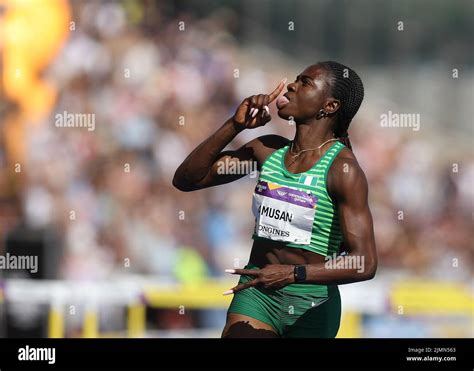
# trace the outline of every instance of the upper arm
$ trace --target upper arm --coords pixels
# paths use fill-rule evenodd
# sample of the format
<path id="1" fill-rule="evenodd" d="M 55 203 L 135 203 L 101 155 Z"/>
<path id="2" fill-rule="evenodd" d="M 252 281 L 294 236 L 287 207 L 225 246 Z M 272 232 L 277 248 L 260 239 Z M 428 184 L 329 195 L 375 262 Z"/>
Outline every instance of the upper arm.
<path id="1" fill-rule="evenodd" d="M 265 135 L 256 138 L 243 145 L 236 150 L 223 151 L 218 154 L 206 176 L 195 185 L 195 189 L 201 189 L 232 182 L 245 176 L 255 171 L 260 171 L 261 165 L 268 155 L 285 145 L 289 140 L 277 135 Z"/>
<path id="2" fill-rule="evenodd" d="M 338 207 L 339 218 L 345 244 L 346 244 L 350 253 L 354 255 L 359 255 L 364 257 L 368 275 L 374 276 L 377 262 L 372 216 L 368 203 L 368 183 L 365 174 L 355 159 L 349 158 L 341 158 L 334 161 L 328 180 L 328 185 L 331 190 L 331 196 L 335 201 Z"/>

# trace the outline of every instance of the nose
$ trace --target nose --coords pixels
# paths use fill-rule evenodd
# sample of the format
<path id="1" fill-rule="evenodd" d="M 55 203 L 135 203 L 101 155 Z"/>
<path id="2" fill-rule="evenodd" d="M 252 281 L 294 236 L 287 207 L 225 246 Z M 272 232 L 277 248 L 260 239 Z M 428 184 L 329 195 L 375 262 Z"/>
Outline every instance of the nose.
<path id="1" fill-rule="evenodd" d="M 289 83 L 287 86 L 288 91 L 295 92 L 296 90 L 296 84 L 294 81 L 293 83 Z"/>

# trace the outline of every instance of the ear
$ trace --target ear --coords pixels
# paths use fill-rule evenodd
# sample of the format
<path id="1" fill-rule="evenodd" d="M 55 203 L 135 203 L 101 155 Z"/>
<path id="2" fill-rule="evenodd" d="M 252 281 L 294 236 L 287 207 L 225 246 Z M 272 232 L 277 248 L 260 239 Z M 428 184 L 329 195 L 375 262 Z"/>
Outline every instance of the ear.
<path id="1" fill-rule="evenodd" d="M 328 114 L 332 114 L 336 113 L 339 109 L 341 105 L 340 101 L 336 99 L 332 99 L 327 101 L 324 107 L 324 109 Z"/>

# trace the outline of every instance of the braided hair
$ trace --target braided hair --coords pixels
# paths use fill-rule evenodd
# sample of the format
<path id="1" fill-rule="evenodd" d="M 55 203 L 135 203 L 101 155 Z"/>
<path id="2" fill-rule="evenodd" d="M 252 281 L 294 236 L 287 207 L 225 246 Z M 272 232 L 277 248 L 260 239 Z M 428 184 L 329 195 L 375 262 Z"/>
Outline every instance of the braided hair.
<path id="1" fill-rule="evenodd" d="M 322 67 L 328 72 L 329 78 L 330 92 L 333 97 L 341 102 L 341 106 L 336 113 L 336 122 L 333 135 L 337 138 L 350 149 L 353 150 L 349 139 L 349 135 L 347 131 L 351 121 L 357 112 L 362 102 L 364 95 L 364 88 L 361 80 L 357 73 L 348 67 L 339 63 L 332 61 L 318 62 L 317 65 Z"/>

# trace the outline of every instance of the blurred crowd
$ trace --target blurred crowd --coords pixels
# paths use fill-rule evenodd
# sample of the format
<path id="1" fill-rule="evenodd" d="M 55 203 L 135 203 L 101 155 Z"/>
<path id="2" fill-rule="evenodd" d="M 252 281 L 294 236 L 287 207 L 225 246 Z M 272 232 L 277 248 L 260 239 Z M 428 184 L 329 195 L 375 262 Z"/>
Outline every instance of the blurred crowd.
<path id="1" fill-rule="evenodd" d="M 149 21 L 150 14 L 125 2 L 71 2 L 75 28 L 44 77 L 59 90 L 56 106 L 47 119 L 28 128 L 26 141 L 27 157 L 24 173 L 25 181 L 18 195 L 17 216 L 2 230 L 4 234 L 22 220 L 31 228 L 52 229 L 61 237 L 62 255 L 60 278 L 93 280 L 131 273 L 188 281 L 224 274 L 224 269 L 246 264 L 250 252 L 253 223 L 251 197 L 256 179 L 249 176 L 230 184 L 190 193 L 179 192 L 171 183 L 175 170 L 188 154 L 226 120 L 245 96 L 270 91 L 283 76 L 291 79 L 299 73 L 289 57 L 275 60 L 268 66 L 239 43 L 233 32 L 238 17 L 230 11 L 219 10 L 198 19 L 184 13 L 171 18 L 160 13 L 159 7 L 154 8 L 154 24 Z M 380 275 L 388 273 L 464 280 L 468 279 L 473 266 L 472 212 L 474 165 L 473 154 L 451 146 L 448 151 L 437 126 L 428 122 L 418 133 L 409 129 L 381 128 L 371 100 L 367 100 L 349 130 L 354 152 L 367 176 L 369 185 L 369 201 L 374 220 Z M 235 148 L 263 133 L 276 133 L 292 138 L 295 128 L 278 118 L 272 106 L 273 121 L 264 128 L 242 132 L 228 148 Z M 55 114 L 70 112 L 95 114 L 95 130 L 55 126 Z M 369 70 L 360 72 L 363 79 Z"/>

